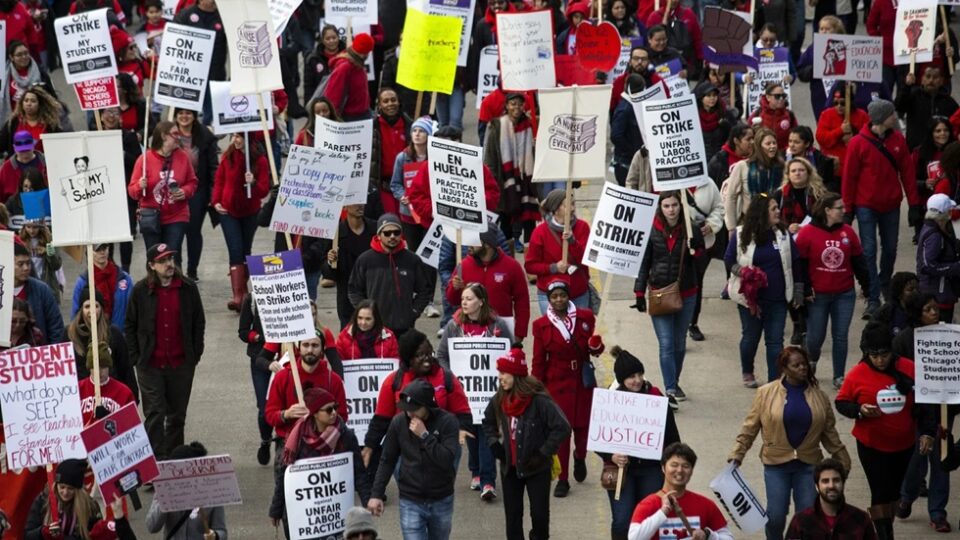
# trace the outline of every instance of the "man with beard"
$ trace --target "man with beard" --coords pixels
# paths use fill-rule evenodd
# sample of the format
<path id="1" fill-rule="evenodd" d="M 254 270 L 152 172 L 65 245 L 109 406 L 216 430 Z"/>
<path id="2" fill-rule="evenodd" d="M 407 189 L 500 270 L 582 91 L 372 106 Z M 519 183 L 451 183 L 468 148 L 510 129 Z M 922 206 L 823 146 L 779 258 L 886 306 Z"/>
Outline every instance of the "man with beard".
<path id="1" fill-rule="evenodd" d="M 622 98 L 621 95 L 624 91 L 626 87 L 627 79 L 633 74 L 641 75 L 646 83 L 644 88 L 649 84 L 650 64 L 650 57 L 648 52 L 645 47 L 637 45 L 631 49 L 630 56 L 626 70 L 613 81 L 613 85 L 610 104 L 610 112 L 613 113 Z"/>
<path id="2" fill-rule="evenodd" d="M 842 463 L 828 457 L 814 467 L 814 478 L 817 491 L 819 495 L 817 502 L 809 508 L 795 514 L 792 519 L 785 536 L 787 540 L 842 538 L 854 540 L 873 540 L 878 538 L 869 515 L 864 511 L 846 503 L 844 496 L 844 486 L 847 475 Z"/>

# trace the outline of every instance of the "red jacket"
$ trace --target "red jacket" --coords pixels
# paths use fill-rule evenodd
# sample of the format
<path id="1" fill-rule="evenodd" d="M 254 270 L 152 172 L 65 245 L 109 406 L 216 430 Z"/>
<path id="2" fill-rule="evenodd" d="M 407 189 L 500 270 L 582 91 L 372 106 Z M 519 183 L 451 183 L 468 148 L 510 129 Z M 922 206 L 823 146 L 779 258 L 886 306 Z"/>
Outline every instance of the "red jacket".
<path id="1" fill-rule="evenodd" d="M 7 13 L 0 11 L 0 20 L 5 21 L 6 27 L 6 42 L 7 48 L 13 40 L 19 40 L 27 44 L 31 52 L 36 52 L 40 42 L 41 34 L 37 32 L 32 19 L 27 8 L 19 1 L 14 3 L 13 9 Z"/>
<path id="2" fill-rule="evenodd" d="M 363 65 L 358 66 L 343 56 L 331 60 L 332 70 L 323 95 L 328 98 L 341 117 L 350 118 L 362 115 L 370 111 L 370 100 L 366 70 Z"/>
<path id="3" fill-rule="evenodd" d="M 557 276 L 551 266 L 561 260 L 562 254 L 562 247 L 560 242 L 561 234 L 551 231 L 547 222 L 538 225 L 532 233 L 524 264 L 526 272 L 537 276 L 537 288 L 544 293 L 551 278 Z M 578 218 L 575 223 L 570 224 L 573 234 L 568 251 L 568 263 L 579 266 L 577 271 L 568 276 L 570 283 L 570 298 L 574 299 L 588 292 L 589 273 L 588 268 L 581 263 L 589 235 L 589 224 Z"/>
<path id="4" fill-rule="evenodd" d="M 268 161 L 265 155 L 259 156 L 251 166 L 251 171 L 254 175 L 255 180 L 251 187 L 249 198 L 246 191 L 245 177 L 246 167 L 245 157 L 242 150 L 234 150 L 225 152 L 215 174 L 214 183 L 210 205 L 214 206 L 219 203 L 227 210 L 228 215 L 237 218 L 252 216 L 259 212 L 262 200 L 270 190 L 270 174 Z"/>
<path id="5" fill-rule="evenodd" d="M 137 158 L 128 187 L 128 196 L 139 203 L 142 208 L 160 208 L 160 224 L 188 222 L 190 217 L 188 202 L 197 189 L 198 181 L 188 155 L 184 150 L 178 148 L 170 155 L 169 175 L 161 181 L 160 174 L 164 167 L 165 158 L 153 149 Z M 168 184 L 169 180 L 175 180 L 184 192 L 185 198 L 179 201 L 174 201 L 169 198 Z M 143 162 L 146 158 L 147 197 L 143 196 L 140 181 L 143 177 Z"/>
<path id="6" fill-rule="evenodd" d="M 790 110 L 786 108 L 774 110 L 770 108 L 765 94 L 760 97 L 760 108 L 753 113 L 748 120 L 748 125 L 752 125 L 753 118 L 760 118 L 761 125 L 773 131 L 776 136 L 778 148 L 785 149 L 787 146 L 790 130 L 798 125 L 796 117 Z"/>
<path id="7" fill-rule="evenodd" d="M 904 137 L 899 131 L 893 131 L 881 142 L 897 161 L 900 170 L 895 169 L 882 152 L 867 139 L 879 140 L 867 124 L 848 143 L 845 163 L 842 178 L 842 196 L 847 212 L 852 212 L 858 207 L 865 207 L 877 212 L 888 212 L 900 207 L 904 191 L 911 206 L 919 205 L 920 201 L 915 180 L 915 168 L 911 154 Z"/>
<path id="8" fill-rule="evenodd" d="M 298 403 L 296 391 L 290 364 L 287 365 L 274 375 L 270 388 L 265 407 L 264 414 L 267 423 L 274 427 L 277 435 L 285 438 L 297 419 L 281 420 L 281 412 Z M 297 361 L 301 385 L 304 390 L 313 387 L 322 388 L 330 392 L 338 403 L 338 416 L 342 417 L 345 422 L 348 418 L 348 412 L 345 391 L 342 378 L 331 370 L 327 360 L 321 359 L 312 373 L 307 373 Z"/>
<path id="9" fill-rule="evenodd" d="M 514 317 L 515 321 L 514 336 L 521 342 L 526 336 L 530 317 L 529 292 L 525 273 L 519 262 L 505 253 L 501 248 L 497 248 L 497 256 L 488 263 L 484 263 L 474 256 L 466 256 L 461 263 L 463 283 L 481 283 L 486 289 L 490 306 L 502 317 Z M 460 306 L 462 290 L 455 288 L 451 279 L 445 292 L 448 303 L 452 306 Z"/>
<path id="10" fill-rule="evenodd" d="M 571 342 L 566 342 L 561 333 L 554 326 L 546 315 L 534 321 L 532 331 L 534 342 L 534 349 L 531 374 L 545 384 L 550 395 L 562 410 L 572 428 L 588 428 L 592 399 L 592 389 L 583 386 L 581 371 L 583 363 L 589 359 L 588 340 L 593 335 L 595 322 L 594 315 L 589 309 L 576 308 L 576 321 Z"/>
<path id="11" fill-rule="evenodd" d="M 867 33 L 872 36 L 881 36 L 883 43 L 883 65 L 888 66 L 894 66 L 893 55 L 893 36 L 896 24 L 896 13 L 897 9 L 894 0 L 876 0 L 871 6 L 869 13 L 865 22 Z"/>
<path id="12" fill-rule="evenodd" d="M 347 325 L 340 333 L 336 342 L 336 347 L 341 360 L 351 360 L 365 358 L 361 354 L 360 349 L 355 340 L 352 334 L 353 325 Z M 375 341 L 374 346 L 374 350 L 378 358 L 388 358 L 399 359 L 398 342 L 393 332 L 389 328 L 383 327 L 380 335 Z"/>
<path id="13" fill-rule="evenodd" d="M 820 146 L 821 151 L 825 154 L 839 159 L 839 170 L 843 171 L 848 144 L 843 141 L 842 125 L 845 117 L 834 106 L 822 110 L 816 129 L 816 139 Z M 858 133 L 863 127 L 869 124 L 869 115 L 860 108 L 851 108 L 850 122 L 854 134 Z"/>
<path id="14" fill-rule="evenodd" d="M 47 176 L 44 155 L 37 152 L 38 159 L 27 165 L 18 163 L 14 154 L 0 165 L 0 200 L 6 201 L 15 194 L 19 192 L 22 175 L 24 169 L 30 167 L 37 168 L 45 179 Z"/>
<path id="15" fill-rule="evenodd" d="M 446 388 L 444 370 L 439 364 L 434 364 L 432 372 L 423 378 L 432 384 L 435 390 L 435 399 L 439 408 L 456 415 L 461 416 L 472 417 L 472 413 L 462 385 L 456 375 L 451 378 L 451 391 L 448 395 Z M 375 415 L 392 419 L 398 412 L 396 405 L 398 403 L 401 390 L 408 384 L 416 378 L 411 370 L 401 368 L 387 376 L 381 384 L 376 406 Z M 394 391 L 394 381 L 398 374 L 402 377 L 398 389 Z"/>
<path id="16" fill-rule="evenodd" d="M 852 432 L 855 438 L 869 448 L 886 452 L 902 451 L 913 447 L 916 439 L 915 424 L 912 414 L 914 401 L 913 392 L 904 397 L 896 391 L 894 378 L 867 365 L 868 360 L 857 363 L 847 374 L 835 400 L 837 402 L 853 402 L 859 405 L 867 404 L 880 405 L 883 412 L 879 417 L 871 418 L 864 417 L 856 420 Z M 896 369 L 910 378 L 915 378 L 914 361 L 900 357 L 896 359 Z"/>
<path id="17" fill-rule="evenodd" d="M 433 222 L 432 211 L 432 202 L 429 177 L 429 161 L 424 161 L 418 164 L 419 167 L 409 189 L 406 193 L 414 214 L 420 219 L 419 224 L 425 228 L 429 228 Z M 483 171 L 485 198 L 487 210 L 492 212 L 497 208 L 500 197 L 500 190 L 495 177 L 487 166 L 483 164 Z"/>

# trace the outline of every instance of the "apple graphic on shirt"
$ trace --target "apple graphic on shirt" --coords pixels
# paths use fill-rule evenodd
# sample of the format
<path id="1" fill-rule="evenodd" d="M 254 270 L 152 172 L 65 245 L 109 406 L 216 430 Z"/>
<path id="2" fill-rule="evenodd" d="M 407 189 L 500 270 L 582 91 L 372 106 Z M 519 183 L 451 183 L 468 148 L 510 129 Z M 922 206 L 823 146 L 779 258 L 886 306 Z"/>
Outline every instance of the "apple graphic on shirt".
<path id="1" fill-rule="evenodd" d="M 906 403 L 906 397 L 897 390 L 895 383 L 877 392 L 876 401 L 878 406 L 883 414 L 895 414 L 903 410 Z"/>

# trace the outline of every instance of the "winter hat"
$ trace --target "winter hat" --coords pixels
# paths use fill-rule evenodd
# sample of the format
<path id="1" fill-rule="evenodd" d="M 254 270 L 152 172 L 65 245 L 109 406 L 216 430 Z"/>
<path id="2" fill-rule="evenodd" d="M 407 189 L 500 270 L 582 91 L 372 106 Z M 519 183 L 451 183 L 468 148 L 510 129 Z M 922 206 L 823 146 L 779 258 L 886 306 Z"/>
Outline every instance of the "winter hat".
<path id="1" fill-rule="evenodd" d="M 896 114 L 896 110 L 894 104 L 887 100 L 877 99 L 868 104 L 868 114 L 872 125 L 879 125 L 892 115 Z"/>
<path id="2" fill-rule="evenodd" d="M 95 290 L 94 293 L 95 297 L 95 301 L 100 304 L 101 308 L 105 305 L 105 298 L 99 290 Z M 89 287 L 84 287 L 81 291 L 79 298 L 81 304 L 85 301 L 89 299 Z"/>
<path id="3" fill-rule="evenodd" d="M 434 133 L 434 137 L 449 140 L 458 141 L 456 142 L 462 141 L 462 130 L 450 125 L 439 127 Z"/>
<path id="4" fill-rule="evenodd" d="M 55 479 L 56 483 L 65 485 L 80 489 L 83 487 L 83 480 L 87 465 L 86 460 L 78 459 L 66 459 L 57 465 Z"/>
<path id="5" fill-rule="evenodd" d="M 928 211 L 934 211 L 942 214 L 946 214 L 957 207 L 957 203 L 951 199 L 947 194 L 938 193 L 933 195 L 928 199 L 926 207 Z"/>
<path id="6" fill-rule="evenodd" d="M 487 230 L 479 234 L 479 238 L 482 244 L 486 244 L 495 248 L 499 245 L 498 238 L 499 227 L 496 225 L 491 223 L 488 226 Z"/>
<path id="7" fill-rule="evenodd" d="M 415 411 L 422 407 L 432 408 L 437 408 L 437 404 L 435 398 L 435 391 L 433 385 L 425 379 L 417 378 L 409 383 L 401 390 L 400 397 L 397 407 L 402 410 L 410 412 Z"/>
<path id="8" fill-rule="evenodd" d="M 548 297 L 555 289 L 562 289 L 566 291 L 569 296 L 569 282 L 565 276 L 557 276 L 552 278 L 550 282 L 547 285 L 547 289 Z"/>
<path id="9" fill-rule="evenodd" d="M 401 335 L 398 341 L 398 350 L 401 362 L 406 366 L 409 366 L 410 362 L 416 354 L 416 352 L 423 342 L 427 341 L 427 336 L 415 329 L 411 329 Z"/>
<path id="10" fill-rule="evenodd" d="M 432 119 L 428 116 L 422 116 L 414 121 L 411 126 L 411 131 L 418 128 L 426 132 L 427 136 L 432 136 L 434 131 L 433 127 L 433 123 Z"/>
<path id="11" fill-rule="evenodd" d="M 644 374 L 645 370 L 641 361 L 629 352 L 616 345 L 610 351 L 611 355 L 615 357 L 614 370 L 616 379 L 619 384 L 623 384 L 624 380 L 636 373 Z"/>
<path id="12" fill-rule="evenodd" d="M 862 352 L 866 355 L 869 351 L 890 350 L 892 346 L 892 337 L 890 329 L 888 326 L 877 321 L 871 320 L 864 329 L 861 335 L 860 347 Z"/>
<path id="13" fill-rule="evenodd" d="M 314 415 L 324 406 L 331 403 L 336 402 L 336 398 L 326 389 L 319 387 L 313 387 L 306 390 L 304 394 L 304 401 L 309 411 L 310 415 Z"/>
<path id="14" fill-rule="evenodd" d="M 363 533 L 371 533 L 376 537 L 378 533 L 372 514 L 364 508 L 358 507 L 353 507 L 347 512 L 344 537 L 348 538 L 352 535 Z"/>
<path id="15" fill-rule="evenodd" d="M 168 457 L 169 460 L 173 460 L 192 459 L 207 456 L 207 450 L 200 442 L 194 441 L 186 445 L 181 445 L 174 448 L 170 453 Z"/>
<path id="16" fill-rule="evenodd" d="M 369 54 L 374 49 L 374 41 L 370 34 L 364 33 L 355 34 L 350 48 L 358 55 L 365 56 Z"/>
<path id="17" fill-rule="evenodd" d="M 525 377 L 529 375 L 524 353 L 522 349 L 518 347 L 514 347 L 504 356 L 499 358 L 496 365 L 499 372 L 506 373 L 516 376 Z"/>
<path id="18" fill-rule="evenodd" d="M 134 42 L 134 39 L 125 31 L 115 26 L 110 26 L 110 36 L 111 42 L 115 55 L 119 55 L 120 52 L 125 49 Z"/>
<path id="19" fill-rule="evenodd" d="M 541 211 L 545 213 L 553 214 L 563 203 L 566 197 L 566 193 L 564 189 L 554 189 L 546 195 L 540 205 Z"/>
<path id="20" fill-rule="evenodd" d="M 377 222 L 377 235 L 387 226 L 391 225 L 395 226 L 399 229 L 402 229 L 400 221 L 396 214 L 390 213 L 386 213 L 381 215 Z"/>
<path id="21" fill-rule="evenodd" d="M 114 364 L 111 351 L 108 344 L 104 341 L 99 341 L 98 345 L 99 353 L 99 365 L 101 369 L 106 368 L 112 368 Z M 92 352 L 90 352 L 92 343 L 88 343 L 86 359 L 86 365 L 87 369 L 92 371 L 94 363 L 94 360 Z M 103 339 L 104 335 L 99 337 Z"/>

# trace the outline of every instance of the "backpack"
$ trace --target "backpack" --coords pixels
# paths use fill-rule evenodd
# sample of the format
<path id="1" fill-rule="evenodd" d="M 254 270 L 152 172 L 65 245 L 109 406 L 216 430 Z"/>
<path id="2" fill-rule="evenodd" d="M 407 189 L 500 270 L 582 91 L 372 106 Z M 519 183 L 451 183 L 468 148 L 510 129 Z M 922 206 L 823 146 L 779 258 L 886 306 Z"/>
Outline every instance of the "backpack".
<path id="1" fill-rule="evenodd" d="M 451 371 L 440 366 L 444 373 L 444 388 L 448 395 L 453 392 L 453 375 Z M 394 373 L 394 377 L 392 383 L 392 389 L 395 393 L 401 390 L 401 383 L 405 369 L 401 367 L 396 371 Z"/>

